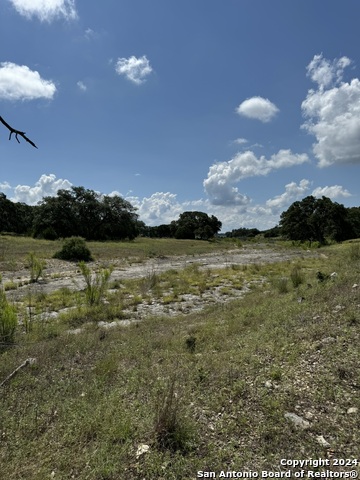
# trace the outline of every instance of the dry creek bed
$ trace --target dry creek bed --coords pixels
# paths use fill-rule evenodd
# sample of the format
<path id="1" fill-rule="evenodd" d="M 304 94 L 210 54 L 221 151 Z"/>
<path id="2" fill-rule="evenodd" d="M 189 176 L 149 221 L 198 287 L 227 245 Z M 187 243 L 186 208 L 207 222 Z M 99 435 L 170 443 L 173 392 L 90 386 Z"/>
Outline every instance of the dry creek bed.
<path id="1" fill-rule="evenodd" d="M 115 259 L 108 263 L 114 267 L 110 280 L 138 279 L 170 270 L 181 270 L 190 265 L 195 264 L 201 269 L 220 269 L 235 265 L 246 265 L 287 261 L 306 256 L 316 256 L 313 252 L 301 250 L 291 250 L 281 251 L 267 247 L 251 246 L 228 251 L 188 256 L 160 257 L 152 258 L 140 263 L 133 259 L 127 261 Z M 232 299 L 241 297 L 249 290 L 251 283 L 265 281 L 260 279 L 245 283 L 242 289 L 232 288 L 232 282 L 224 281 L 220 286 L 212 288 L 199 295 L 190 294 L 182 295 L 181 301 L 172 302 L 165 304 L 159 299 L 138 304 L 136 308 L 125 310 L 124 313 L 128 320 L 115 321 L 108 324 L 100 324 L 104 327 L 109 327 L 117 325 L 126 325 L 133 321 L 140 320 L 149 315 L 173 315 L 185 314 L 201 310 L 212 303 L 222 303 Z M 52 259 L 47 261 L 43 279 L 38 283 L 21 286 L 14 290 L 9 290 L 6 295 L 15 302 L 23 302 L 25 297 L 29 294 L 29 289 L 33 289 L 34 293 L 40 292 L 48 294 L 63 288 L 74 290 L 84 290 L 85 282 L 76 265 L 71 263 Z M 14 271 L 2 271 L 3 283 L 12 282 L 20 284 L 29 280 L 29 271 L 25 269 Z M 90 262 L 89 267 L 95 270 L 104 266 L 99 262 Z M 56 318 L 61 311 L 55 312 L 41 314 L 47 318 Z M 227 287 L 225 294 L 223 287 Z"/>

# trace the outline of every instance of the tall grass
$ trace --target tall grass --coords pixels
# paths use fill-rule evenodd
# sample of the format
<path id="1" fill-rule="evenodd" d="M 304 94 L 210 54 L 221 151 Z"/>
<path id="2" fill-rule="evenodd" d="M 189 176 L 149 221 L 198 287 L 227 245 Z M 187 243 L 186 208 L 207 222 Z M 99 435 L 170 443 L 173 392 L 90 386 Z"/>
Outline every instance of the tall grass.
<path id="1" fill-rule="evenodd" d="M 86 285 L 85 290 L 86 301 L 88 306 L 96 306 L 100 304 L 104 297 L 104 295 L 109 286 L 110 277 L 112 272 L 113 268 L 103 269 L 98 272 L 92 273 L 91 269 L 87 265 L 84 261 L 78 263 L 80 271 L 83 276 Z"/>
<path id="2" fill-rule="evenodd" d="M 9 345 L 14 343 L 15 333 L 17 325 L 17 315 L 14 307 L 8 303 L 4 290 L 0 287 L 0 347 Z"/>
<path id="3" fill-rule="evenodd" d="M 30 252 L 27 257 L 27 259 L 26 266 L 29 268 L 30 272 L 30 283 L 33 283 L 38 282 L 39 278 L 43 275 L 43 271 L 46 264 L 44 260 L 39 259 L 35 253 L 34 252 Z"/>

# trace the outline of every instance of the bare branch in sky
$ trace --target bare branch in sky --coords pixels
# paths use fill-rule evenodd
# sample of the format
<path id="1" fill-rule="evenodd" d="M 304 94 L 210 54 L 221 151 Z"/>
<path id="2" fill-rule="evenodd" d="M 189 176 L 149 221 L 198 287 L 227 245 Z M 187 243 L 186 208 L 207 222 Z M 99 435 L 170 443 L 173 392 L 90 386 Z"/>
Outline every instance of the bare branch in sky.
<path id="1" fill-rule="evenodd" d="M 33 147 L 38 148 L 33 141 L 32 141 L 24 134 L 26 133 L 15 129 L 12 127 L 0 116 L 0 122 L 10 131 L 9 138 L 10 141 L 12 134 L 15 134 L 15 137 L 18 143 L 20 143 L 18 136 L 19 135 L 26 140 L 26 142 L 30 143 Z"/>

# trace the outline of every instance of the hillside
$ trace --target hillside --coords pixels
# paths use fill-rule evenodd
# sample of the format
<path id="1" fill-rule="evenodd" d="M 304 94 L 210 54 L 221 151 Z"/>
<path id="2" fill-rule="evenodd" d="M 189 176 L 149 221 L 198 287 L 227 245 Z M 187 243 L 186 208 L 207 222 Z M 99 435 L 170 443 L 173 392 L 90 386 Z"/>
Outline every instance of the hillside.
<path id="1" fill-rule="evenodd" d="M 302 253 L 285 244 L 261 246 L 283 252 L 282 262 L 270 263 L 257 260 L 242 265 L 231 263 L 211 269 L 197 262 L 197 256 L 191 255 L 192 265 L 161 272 L 145 270 L 143 278 L 109 280 L 99 304 L 90 305 L 85 292 L 65 288 L 45 294 L 40 286 L 21 299 L 8 290 L 21 321 L 12 348 L 3 348 L 0 358 L 0 443 L 1 475 L 9 480 L 65 479 L 90 480 L 219 478 L 222 471 L 246 472 L 254 478 L 264 470 L 273 472 L 302 470 L 290 464 L 280 465 L 281 459 L 325 459 L 322 465 L 307 463 L 304 476 L 311 471 L 359 471 L 353 460 L 360 457 L 360 349 L 360 242 L 354 241 Z M 113 328 L 106 328 L 107 323 L 126 319 L 141 306 L 153 302 L 181 305 L 190 294 L 204 299 L 216 287 L 228 299 L 207 304 L 203 310 L 179 309 L 178 315 L 140 316 Z M 111 275 L 111 258 L 120 257 L 119 248 L 103 254 L 100 245 L 94 245 L 98 260 L 91 268 L 99 268 L 101 260 Z M 151 258 L 165 251 L 165 243 L 151 241 Z M 52 243 L 45 243 L 39 252 L 50 263 Z M 22 253 L 13 254 L 13 265 L 19 266 L 25 259 Z M 214 251 L 235 245 L 221 242 L 209 247 Z M 334 459 L 351 459 L 347 466 L 335 466 Z M 10 379 L 3 381 L 28 359 L 27 363 Z M 237 299 L 230 298 L 233 289 L 243 292 Z M 49 312 L 57 308 L 62 313 L 54 319 Z M 145 261 L 137 252 L 139 265 Z M 7 258 L 11 258 L 11 249 L 8 245 Z M 207 243 L 192 242 L 193 247 Z"/>

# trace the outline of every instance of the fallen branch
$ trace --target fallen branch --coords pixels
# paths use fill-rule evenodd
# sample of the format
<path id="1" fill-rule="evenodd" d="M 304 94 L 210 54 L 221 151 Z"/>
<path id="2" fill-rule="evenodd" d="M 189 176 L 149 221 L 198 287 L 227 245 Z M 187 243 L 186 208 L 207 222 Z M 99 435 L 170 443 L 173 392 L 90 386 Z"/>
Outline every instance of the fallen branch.
<path id="1" fill-rule="evenodd" d="M 12 379 L 21 369 L 28 365 L 34 364 L 36 361 L 36 359 L 34 358 L 28 358 L 9 375 L 0 385 L 0 387 L 1 387 L 6 383 Z"/>
<path id="2" fill-rule="evenodd" d="M 26 133 L 15 129 L 12 127 L 0 116 L 0 121 L 10 132 L 9 136 L 9 140 L 11 140 L 11 136 L 15 133 L 15 137 L 18 143 L 20 143 L 18 136 L 19 135 L 26 140 L 26 142 L 30 143 L 33 147 L 38 148 L 33 141 L 32 141 L 24 134 Z"/>

